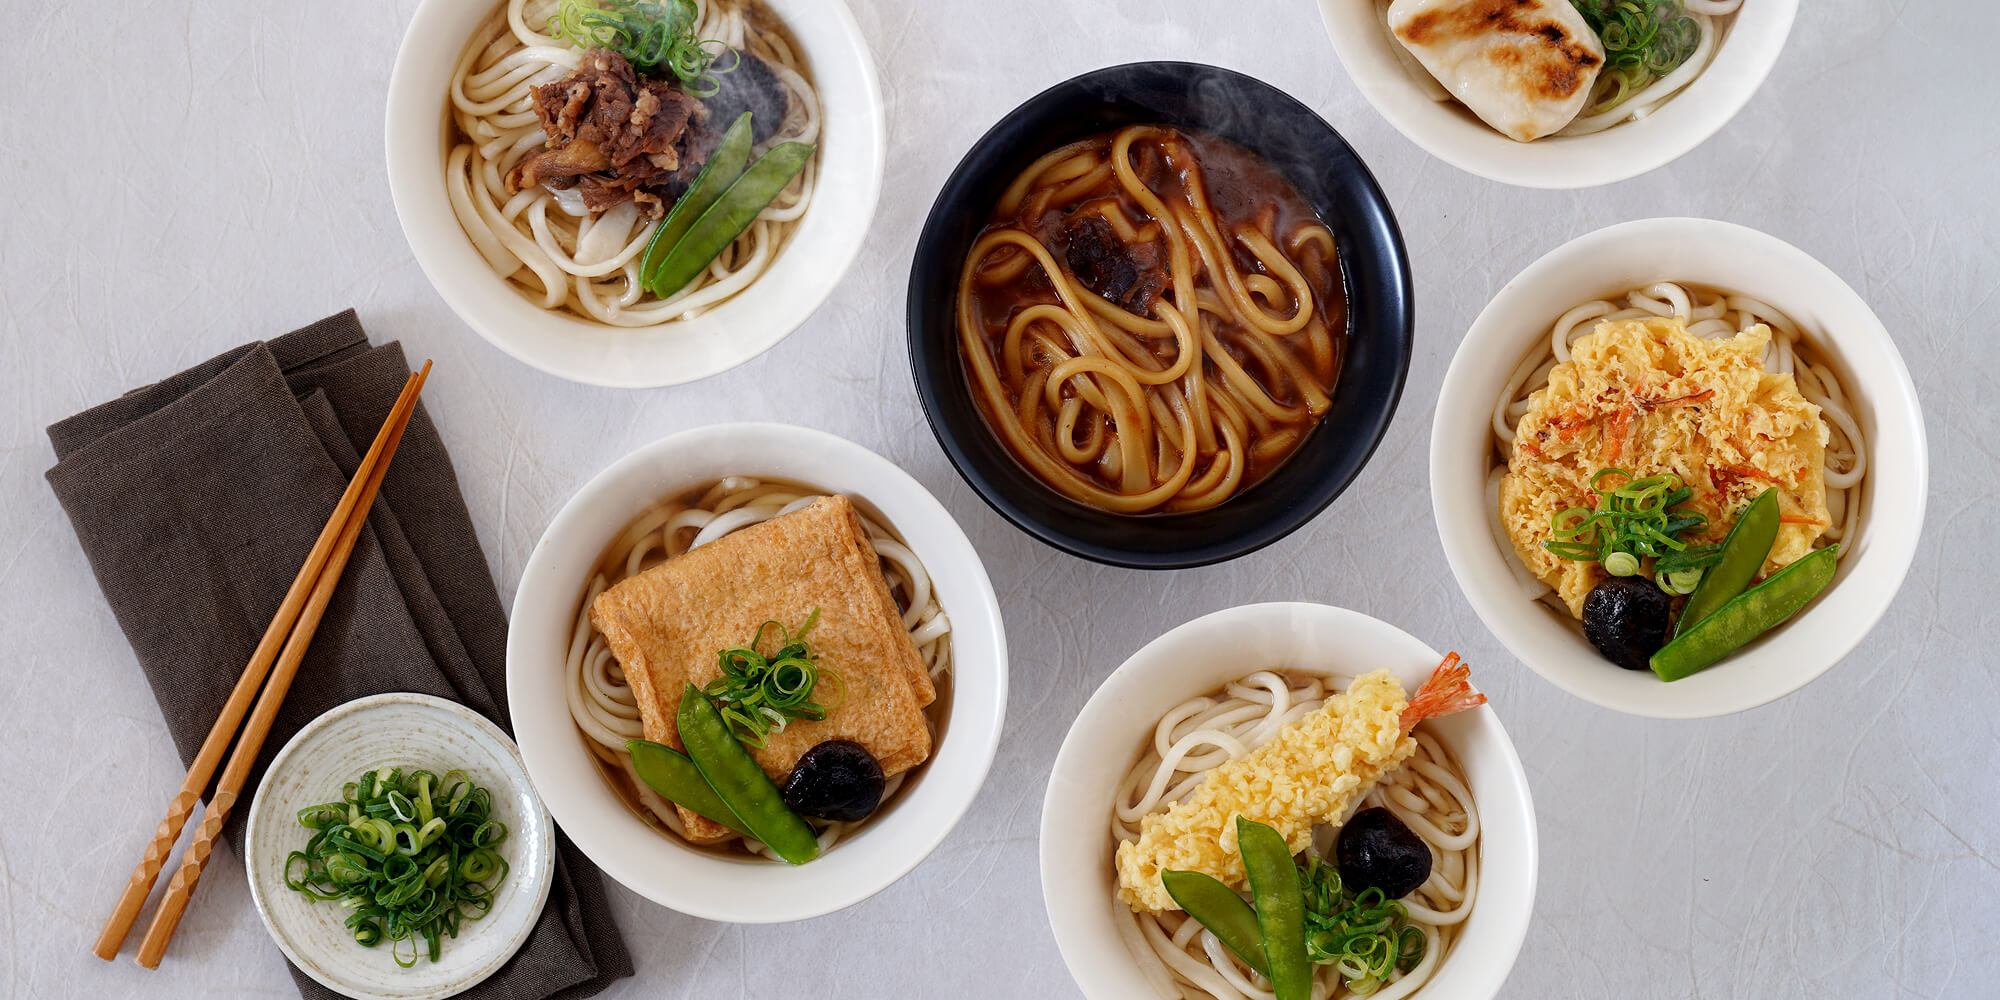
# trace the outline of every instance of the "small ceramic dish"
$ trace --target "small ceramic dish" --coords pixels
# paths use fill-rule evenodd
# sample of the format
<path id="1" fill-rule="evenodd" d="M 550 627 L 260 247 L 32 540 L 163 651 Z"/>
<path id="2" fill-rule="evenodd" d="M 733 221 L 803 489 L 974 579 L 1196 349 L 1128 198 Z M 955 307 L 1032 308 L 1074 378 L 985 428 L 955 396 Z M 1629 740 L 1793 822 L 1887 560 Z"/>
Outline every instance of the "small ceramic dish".
<path id="1" fill-rule="evenodd" d="M 1115 893 L 1114 848 L 1108 833 L 1121 784 L 1161 717 L 1175 706 L 1260 669 L 1286 669 L 1348 679 L 1378 669 L 1390 669 L 1407 690 L 1416 690 L 1440 662 L 1440 655 L 1407 632 L 1356 611 L 1309 603 L 1268 603 L 1224 609 L 1176 627 L 1135 652 L 1106 679 L 1077 716 L 1057 756 L 1045 795 L 1040 833 L 1040 876 L 1048 919 L 1070 973 L 1091 1000 L 1148 1000 L 1158 995 L 1119 928 L 1132 917 Z M 1424 724 L 1461 764 L 1480 816 L 1479 877 L 1474 904 L 1453 946 L 1415 997 L 1481 1000 L 1496 996 L 1513 966 L 1531 921 L 1538 866 L 1536 823 L 1526 773 L 1494 709 L 1484 706 Z"/>
<path id="2" fill-rule="evenodd" d="M 551 817 L 533 791 L 517 748 L 501 729 L 462 705 L 420 693 L 386 693 L 344 703 L 307 724 L 278 752 L 251 801 L 246 836 L 246 864 L 253 901 L 273 939 L 292 963 L 329 990 L 360 1000 L 432 1000 L 455 995 L 488 978 L 517 952 L 539 917 L 553 880 L 554 838 Z M 285 858 L 304 847 L 312 832 L 297 822 L 299 808 L 341 799 L 342 786 L 368 769 L 384 765 L 444 772 L 459 768 L 492 794 L 492 815 L 510 831 L 497 849 L 511 866 L 486 917 L 465 922 L 456 938 L 446 938 L 437 963 L 422 955 L 412 968 L 399 968 L 387 944 L 359 946 L 343 922 L 350 913 L 335 902 L 313 902 L 285 886 Z"/>

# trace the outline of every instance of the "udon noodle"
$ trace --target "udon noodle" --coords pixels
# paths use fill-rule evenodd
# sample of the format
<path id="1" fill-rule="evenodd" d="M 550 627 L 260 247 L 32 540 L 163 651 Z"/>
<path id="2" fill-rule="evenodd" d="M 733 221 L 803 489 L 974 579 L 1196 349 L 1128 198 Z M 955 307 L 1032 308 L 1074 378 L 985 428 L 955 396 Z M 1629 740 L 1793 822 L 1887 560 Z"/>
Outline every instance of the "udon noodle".
<path id="1" fill-rule="evenodd" d="M 561 79 L 577 67 L 581 51 L 544 32 L 556 4 L 550 0 L 506 0 L 479 26 L 463 51 L 451 77 L 448 112 L 456 128 L 446 167 L 448 198 L 461 225 L 492 269 L 537 305 L 620 327 L 649 326 L 701 315 L 744 290 L 769 268 L 810 207 L 817 180 L 817 157 L 700 276 L 666 301 L 653 297 L 639 280 L 640 261 L 658 222 L 645 220 L 637 203 L 628 199 L 593 219 L 575 190 L 553 192 L 536 185 L 510 194 L 505 179 L 519 162 L 543 146 L 546 136 L 531 102 L 531 88 Z M 702 0 L 697 36 L 750 52 L 768 64 L 789 93 L 789 118 L 752 152 L 756 154 L 787 140 L 817 142 L 821 126 L 820 106 L 801 54 L 769 15 L 752 0 Z"/>
<path id="2" fill-rule="evenodd" d="M 1662 281 L 1614 298 L 1583 302 L 1562 314 L 1545 337 L 1518 364 L 1495 405 L 1491 419 L 1494 453 L 1486 484 L 1487 504 L 1498 540 L 1507 545 L 1505 529 L 1498 521 L 1500 479 L 1507 473 L 1507 459 L 1517 424 L 1529 407 L 1529 397 L 1547 385 L 1554 365 L 1570 360 L 1570 345 L 1576 338 L 1590 332 L 1598 322 L 1672 316 L 1684 321 L 1690 334 L 1709 338 L 1733 336 L 1761 322 L 1774 332 L 1763 361 L 1767 372 L 1791 375 L 1804 398 L 1819 407 L 1831 434 L 1825 450 L 1824 480 L 1830 525 L 1821 537 L 1852 549 L 1863 497 L 1862 484 L 1868 467 L 1866 443 L 1854 412 L 1854 404 L 1830 362 L 1821 355 L 1796 323 L 1772 306 L 1747 296 Z M 1523 577 L 1527 572 L 1510 560 Z"/>
<path id="3" fill-rule="evenodd" d="M 810 505 L 822 492 L 797 485 L 733 475 L 699 491 L 664 501 L 637 517 L 603 553 L 581 602 L 568 646 L 566 694 L 571 715 L 587 745 L 624 801 L 654 827 L 682 839 L 686 832 L 674 807 L 638 779 L 625 743 L 644 736 L 637 699 L 602 634 L 592 627 L 587 612 L 597 596 L 615 584 L 682 553 L 749 526 Z M 939 691 L 944 692 L 951 662 L 950 625 L 932 590 L 930 577 L 916 555 L 883 525 L 863 513 L 861 518 L 910 635 Z M 830 848 L 860 823 L 831 822 L 820 833 L 821 852 Z M 881 801 L 891 801 L 910 772 L 889 777 Z M 738 841 L 744 850 L 779 860 L 765 845 L 745 837 Z M 949 699 L 941 695 L 927 712 L 932 721 Z"/>
<path id="4" fill-rule="evenodd" d="M 1116 513 L 1197 510 L 1217 506 L 1271 471 L 1298 447 L 1326 410 L 1341 354 L 1346 309 L 1332 232 L 1287 182 L 1249 153 L 1218 139 L 1152 126 L 1134 126 L 1062 147 L 1035 160 L 1002 195 L 990 223 L 967 255 L 958 290 L 958 333 L 972 393 L 1001 443 L 1038 478 L 1073 500 Z"/>
<path id="5" fill-rule="evenodd" d="M 1230 683 L 1216 694 L 1194 698 L 1175 707 L 1158 721 L 1151 741 L 1122 783 L 1109 826 L 1111 847 L 1140 837 L 1140 819 L 1188 797 L 1214 766 L 1247 755 L 1320 706 L 1345 680 L 1289 671 L 1259 671 Z M 1430 878 L 1400 902 L 1427 942 L 1421 963 L 1369 996 L 1379 1000 L 1395 1000 L 1412 995 L 1428 981 L 1454 943 L 1477 895 L 1480 824 L 1463 770 L 1423 723 L 1413 733 L 1419 749 L 1375 786 L 1354 808 L 1385 807 L 1427 843 L 1434 857 Z M 1272 1000 L 1269 983 L 1242 964 L 1211 932 L 1179 910 L 1143 914 L 1115 905 L 1120 932 L 1159 996 L 1189 1000 Z M 1328 1000 L 1349 995 L 1333 967 L 1317 967 L 1313 1000 Z M 1308 853 L 1331 859 L 1336 827 L 1318 828 Z"/>

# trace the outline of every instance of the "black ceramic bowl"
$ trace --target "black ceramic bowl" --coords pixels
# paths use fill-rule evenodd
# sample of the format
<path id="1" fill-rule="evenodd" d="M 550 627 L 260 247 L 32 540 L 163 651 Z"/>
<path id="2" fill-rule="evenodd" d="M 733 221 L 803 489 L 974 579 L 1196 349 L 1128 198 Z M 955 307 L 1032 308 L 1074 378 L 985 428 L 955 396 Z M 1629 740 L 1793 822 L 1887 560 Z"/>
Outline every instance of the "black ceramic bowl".
<path id="1" fill-rule="evenodd" d="M 1143 62 L 1098 70 L 1056 85 L 1009 113 L 972 147 L 942 189 L 920 236 L 911 273 L 906 314 L 914 380 L 932 429 L 961 476 L 1003 517 L 1050 545 L 1091 560 L 1126 567 L 1164 569 L 1203 565 L 1242 556 L 1283 537 L 1317 515 L 1357 476 L 1388 428 L 1405 380 L 1412 348 L 1413 304 L 1408 257 L 1390 207 L 1369 171 L 1340 135 L 1308 107 L 1268 84 L 1229 70 L 1187 62 Z M 1135 123 L 1160 123 L 1221 136 L 1260 155 L 1290 181 L 1333 229 L 1348 297 L 1348 337 L 1330 411 L 1298 451 L 1271 476 L 1206 512 L 1124 515 L 1084 506 L 1046 486 L 1015 461 L 987 425 L 972 397 L 957 347 L 954 317 L 956 286 L 967 253 L 1004 188 L 1037 157 L 1065 143 Z"/>

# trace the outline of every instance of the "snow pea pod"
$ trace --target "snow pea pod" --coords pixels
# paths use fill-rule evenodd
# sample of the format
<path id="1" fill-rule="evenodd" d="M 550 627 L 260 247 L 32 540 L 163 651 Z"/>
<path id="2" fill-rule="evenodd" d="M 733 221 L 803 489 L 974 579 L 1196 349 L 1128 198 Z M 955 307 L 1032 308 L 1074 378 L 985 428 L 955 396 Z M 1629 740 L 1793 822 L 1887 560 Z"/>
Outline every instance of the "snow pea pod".
<path id="1" fill-rule="evenodd" d="M 1305 905 L 1297 867 L 1282 836 L 1271 827 L 1238 815 L 1236 819 L 1239 847 L 1249 878 L 1256 917 L 1263 937 L 1263 946 L 1269 967 L 1268 975 L 1277 1000 L 1310 1000 L 1314 975 L 1305 942 Z"/>
<path id="2" fill-rule="evenodd" d="M 675 804 L 745 836 L 753 836 L 743 822 L 715 792 L 688 757 L 662 744 L 642 739 L 627 742 L 637 774 L 652 790 Z"/>
<path id="3" fill-rule="evenodd" d="M 681 291 L 754 221 L 766 206 L 792 181 L 815 150 L 814 145 L 787 141 L 769 150 L 737 178 L 701 215 L 645 279 L 651 293 L 663 299 Z"/>
<path id="4" fill-rule="evenodd" d="M 1744 510 L 1725 537 L 1720 560 L 1706 571 L 1684 606 L 1675 628 L 1675 637 L 1683 634 L 1744 591 L 1763 566 L 1775 541 L 1780 522 L 1780 509 L 1775 488 L 1769 488 L 1758 495 Z"/>
<path id="5" fill-rule="evenodd" d="M 724 133 L 716 148 L 686 192 L 677 200 L 648 243 L 639 271 L 642 278 L 653 273 L 703 212 L 713 204 L 743 172 L 748 160 L 752 139 L 752 114 L 746 111 L 739 115 Z"/>
<path id="6" fill-rule="evenodd" d="M 1168 870 L 1161 873 L 1162 885 L 1179 906 L 1254 970 L 1269 977 L 1269 965 L 1256 912 L 1237 892 L 1218 880 L 1205 874 L 1191 871 Z"/>
<path id="7" fill-rule="evenodd" d="M 1829 584 L 1835 572 L 1839 545 L 1835 544 L 1815 551 L 1782 568 L 1760 584 L 1743 592 L 1653 654 L 1649 662 L 1654 673 L 1667 682 L 1682 679 L 1712 664 L 1792 616 Z"/>
<path id="8" fill-rule="evenodd" d="M 677 716 L 678 733 L 690 759 L 722 802 L 745 824 L 751 834 L 793 865 L 803 864 L 816 858 L 820 847 L 813 829 L 784 803 L 779 791 L 745 749 L 738 742 L 711 701 L 690 683 L 684 690 Z"/>

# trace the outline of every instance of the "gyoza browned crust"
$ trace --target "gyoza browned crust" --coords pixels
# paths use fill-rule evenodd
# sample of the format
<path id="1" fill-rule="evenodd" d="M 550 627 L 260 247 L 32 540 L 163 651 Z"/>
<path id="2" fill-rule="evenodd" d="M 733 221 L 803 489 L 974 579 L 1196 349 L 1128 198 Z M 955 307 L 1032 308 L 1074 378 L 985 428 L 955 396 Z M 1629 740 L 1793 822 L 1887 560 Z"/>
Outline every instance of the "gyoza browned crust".
<path id="1" fill-rule="evenodd" d="M 874 550 L 850 501 L 836 494 L 801 509 L 737 531 L 611 587 L 592 602 L 590 621 L 606 638 L 638 700 L 646 738 L 679 748 L 675 719 L 685 684 L 703 685 L 719 675 L 718 651 L 747 643 L 764 622 L 774 620 L 797 629 L 817 607 L 820 619 L 807 638 L 822 667 L 840 676 L 846 696 L 824 721 L 795 721 L 751 753 L 765 772 L 781 782 L 804 751 L 827 739 L 849 739 L 867 748 L 891 777 L 923 762 L 930 755 L 931 735 L 922 709 L 935 698 L 935 689 L 889 591 Z M 713 843 L 731 836 L 725 828 L 680 809 L 690 840 Z"/>

